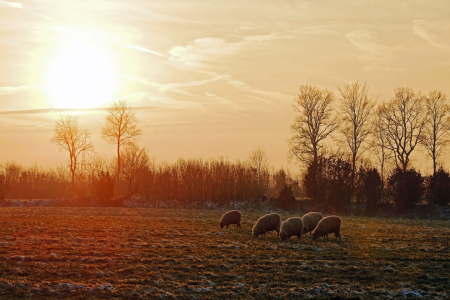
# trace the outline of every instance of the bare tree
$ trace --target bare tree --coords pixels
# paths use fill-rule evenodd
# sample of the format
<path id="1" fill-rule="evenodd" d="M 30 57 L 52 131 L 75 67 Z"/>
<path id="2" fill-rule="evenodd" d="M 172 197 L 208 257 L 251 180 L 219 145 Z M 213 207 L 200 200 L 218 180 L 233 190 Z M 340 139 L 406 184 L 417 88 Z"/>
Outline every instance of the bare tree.
<path id="1" fill-rule="evenodd" d="M 126 192 L 127 196 L 131 196 L 133 194 L 137 192 L 143 181 L 145 177 L 144 174 L 149 165 L 150 161 L 147 150 L 143 147 L 140 147 L 133 142 L 129 142 L 121 149 L 123 160 L 123 178 L 125 182 L 126 186 Z"/>
<path id="2" fill-rule="evenodd" d="M 290 159 L 295 158 L 304 163 L 309 163 L 313 159 L 314 164 L 317 164 L 319 153 L 323 148 L 323 141 L 334 131 L 338 128 L 338 121 L 332 114 L 333 110 L 332 103 L 334 100 L 334 96 L 332 92 L 307 85 L 300 86 L 300 91 L 293 107 L 296 114 L 295 119 L 291 127 L 292 136 L 289 141 L 289 152 L 288 156 Z"/>
<path id="3" fill-rule="evenodd" d="M 342 135 L 340 142 L 349 148 L 352 156 L 352 180 L 354 183 L 356 168 L 356 162 L 366 149 L 362 146 L 366 139 L 372 133 L 373 123 L 370 119 L 376 100 L 372 97 L 367 96 L 369 88 L 366 84 L 362 85 L 357 81 L 353 83 L 345 85 L 343 89 L 339 88 L 342 97 L 340 101 L 341 119 L 339 130 Z"/>
<path id="4" fill-rule="evenodd" d="M 258 174 L 269 167 L 269 163 L 266 152 L 260 146 L 250 153 L 249 157 L 249 162 L 252 168 L 254 168 Z"/>
<path id="5" fill-rule="evenodd" d="M 108 116 L 106 118 L 106 123 L 102 130 L 102 137 L 110 143 L 117 145 L 117 169 L 116 180 L 120 179 L 121 163 L 121 156 L 120 149 L 121 145 L 129 141 L 133 141 L 141 134 L 141 130 L 137 126 L 137 119 L 135 113 L 127 104 L 125 100 L 119 100 L 110 107 Z"/>
<path id="6" fill-rule="evenodd" d="M 392 158 L 391 154 L 387 151 L 387 144 L 386 137 L 383 130 L 381 116 L 381 109 L 378 109 L 375 117 L 373 130 L 372 139 L 370 143 L 370 151 L 375 157 L 380 167 L 380 171 L 382 183 L 384 184 L 385 167 L 387 162 L 391 160 Z"/>
<path id="7" fill-rule="evenodd" d="M 449 135 L 450 107 L 446 100 L 446 96 L 440 91 L 435 90 L 430 92 L 428 96 L 425 100 L 428 115 L 428 119 L 424 129 L 424 135 L 422 143 L 433 162 L 433 174 L 436 174 L 437 164 L 439 163 L 439 159 L 443 151 L 450 141 Z"/>
<path id="8" fill-rule="evenodd" d="M 75 178 L 75 174 L 77 169 L 77 160 L 80 154 L 84 152 L 93 152 L 94 150 L 92 142 L 88 140 L 91 136 L 91 133 L 87 130 L 80 127 L 79 123 L 78 118 L 74 116 L 67 115 L 65 116 L 61 116 L 59 120 L 56 121 L 56 125 L 54 131 L 54 135 L 51 142 L 59 146 L 60 150 L 66 150 L 69 152 L 70 162 L 70 168 L 72 180 L 72 187 L 74 187 Z"/>
<path id="9" fill-rule="evenodd" d="M 398 87 L 395 91 L 395 95 L 392 100 L 382 105 L 380 109 L 380 114 L 381 128 L 386 138 L 386 148 L 393 154 L 397 167 L 401 167 L 404 172 L 406 171 L 409 163 L 411 154 L 418 144 L 421 143 L 424 137 L 424 129 L 427 118 L 427 112 L 424 106 L 424 99 L 420 93 L 416 94 L 411 88 L 406 88 Z"/>
<path id="10" fill-rule="evenodd" d="M 266 152 L 261 147 L 257 147 L 249 156 L 249 162 L 253 172 L 256 176 L 257 185 L 258 193 L 264 193 L 267 189 L 269 174 L 268 170 L 269 166 L 269 161 Z"/>

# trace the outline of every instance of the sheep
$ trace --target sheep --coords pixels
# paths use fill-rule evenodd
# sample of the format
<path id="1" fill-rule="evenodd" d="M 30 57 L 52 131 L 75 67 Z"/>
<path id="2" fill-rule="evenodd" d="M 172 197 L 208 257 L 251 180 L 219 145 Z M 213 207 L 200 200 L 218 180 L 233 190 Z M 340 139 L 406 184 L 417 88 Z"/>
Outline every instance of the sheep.
<path id="1" fill-rule="evenodd" d="M 220 221 L 220 226 L 222 229 L 225 225 L 228 229 L 228 226 L 232 224 L 236 224 L 237 226 L 235 227 L 241 229 L 241 223 L 240 225 L 241 219 L 241 212 L 240 212 L 236 210 L 233 210 L 226 212 L 222 217 Z"/>
<path id="2" fill-rule="evenodd" d="M 306 214 L 305 214 L 302 219 L 303 225 L 303 234 L 306 234 L 309 230 L 310 236 L 313 229 L 314 230 L 319 222 L 323 217 L 321 213 L 317 212 L 310 212 Z"/>
<path id="3" fill-rule="evenodd" d="M 335 238 L 336 240 L 339 236 L 339 240 L 341 240 L 340 232 L 341 220 L 339 217 L 335 216 L 328 216 L 319 221 L 319 222 L 313 233 L 313 240 L 316 240 L 318 237 L 323 236 L 328 236 L 329 233 L 333 233 L 335 234 Z"/>
<path id="4" fill-rule="evenodd" d="M 298 237 L 299 241 L 303 231 L 303 223 L 301 218 L 297 217 L 291 217 L 282 223 L 279 236 L 282 241 L 287 241 L 288 238 L 290 241 L 290 237 L 295 235 Z"/>
<path id="5" fill-rule="evenodd" d="M 261 235 L 265 235 L 266 232 L 274 230 L 277 232 L 277 239 L 279 236 L 281 219 L 279 214 L 275 213 L 271 213 L 263 216 L 260 218 L 258 220 L 254 226 L 252 230 L 252 233 L 254 237 L 258 237 Z"/>

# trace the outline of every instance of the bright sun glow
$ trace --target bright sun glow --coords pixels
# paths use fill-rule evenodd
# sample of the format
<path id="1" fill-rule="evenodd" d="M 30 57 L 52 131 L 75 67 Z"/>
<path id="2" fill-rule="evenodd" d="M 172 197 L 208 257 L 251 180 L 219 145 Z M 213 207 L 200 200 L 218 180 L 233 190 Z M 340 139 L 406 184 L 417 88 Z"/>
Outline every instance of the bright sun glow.
<path id="1" fill-rule="evenodd" d="M 59 108 L 93 108 L 112 101 L 118 84 L 118 74 L 111 51 L 94 43 L 90 44 L 85 41 L 78 39 L 73 39 L 63 44 L 58 50 L 49 64 L 46 83 L 46 88 L 51 98 L 54 105 Z"/>

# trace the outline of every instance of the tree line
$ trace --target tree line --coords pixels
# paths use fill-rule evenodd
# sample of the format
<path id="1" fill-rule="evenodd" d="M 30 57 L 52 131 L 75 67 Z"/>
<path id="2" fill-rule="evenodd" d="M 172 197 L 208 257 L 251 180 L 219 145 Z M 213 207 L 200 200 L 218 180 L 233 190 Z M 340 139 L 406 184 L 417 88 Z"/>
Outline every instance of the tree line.
<path id="1" fill-rule="evenodd" d="M 78 118 L 70 115 L 62 116 L 56 121 L 54 135 L 50 141 L 69 154 L 67 166 L 60 166 L 55 169 L 23 166 L 14 162 L 0 163 L 0 200 L 5 198 L 59 198 L 94 199 L 104 204 L 133 197 L 138 197 L 152 202 L 174 200 L 185 203 L 195 201 L 209 201 L 221 203 L 237 200 L 276 198 L 279 206 L 288 209 L 298 204 L 294 198 L 308 198 L 315 207 L 338 211 L 347 209 L 352 203 L 363 204 L 367 211 L 373 211 L 385 204 L 393 204 L 400 210 L 405 210 L 422 201 L 441 204 L 448 204 L 449 176 L 443 168 L 442 157 L 450 140 L 450 107 L 444 94 L 439 91 L 432 91 L 425 95 L 410 88 L 397 87 L 391 100 L 377 103 L 378 99 L 370 95 L 368 85 L 355 82 L 338 89 L 339 97 L 329 90 L 307 85 L 302 85 L 293 105 L 295 115 L 291 127 L 291 138 L 287 141 L 289 148 L 288 157 L 302 165 L 303 175 L 294 177 L 287 170 L 270 167 L 267 155 L 261 147 L 254 150 L 245 161 L 220 158 L 207 160 L 199 158 L 178 160 L 174 163 L 156 162 L 150 159 L 147 149 L 138 145 L 137 141 L 141 133 L 135 113 L 123 100 L 113 103 L 109 110 L 101 131 L 104 139 L 116 147 L 116 155 L 112 158 L 105 158 L 95 153 L 90 132 L 80 126 Z M 426 178 L 411 166 L 411 154 L 419 148 L 431 158 L 433 174 Z"/>
<path id="2" fill-rule="evenodd" d="M 121 205 L 126 198 L 137 197 L 152 202 L 176 200 L 182 203 L 201 201 L 209 201 L 220 204 L 236 200 L 246 200 L 278 197 L 280 192 L 284 187 L 289 186 L 292 194 L 301 197 L 298 181 L 285 169 L 276 170 L 270 166 L 266 152 L 260 147 L 251 152 L 245 161 L 218 158 L 206 160 L 201 158 L 180 159 L 173 163 L 153 161 L 150 157 L 147 149 L 138 145 L 137 140 L 142 133 L 138 126 L 138 121 L 134 112 L 125 101 L 117 101 L 111 106 L 102 129 L 102 137 L 115 146 L 117 151 L 115 157 L 107 158 L 96 154 L 90 138 L 92 133 L 82 128 L 77 117 L 72 115 L 61 116 L 56 122 L 53 136 L 51 141 L 68 154 L 67 165 L 55 168 L 27 167 L 15 162 L 5 162 L 0 165 L 0 201 L 6 198 L 57 198 L 76 199 L 80 203 L 88 203 L 91 199 L 102 205 Z"/>
<path id="3" fill-rule="evenodd" d="M 405 210 L 422 201 L 426 201 L 446 205 L 450 200 L 445 191 L 450 191 L 449 176 L 443 168 L 442 156 L 450 140 L 450 108 L 445 95 L 439 91 L 432 91 L 425 95 L 406 87 L 397 87 L 391 99 L 377 104 L 377 98 L 370 96 L 368 86 L 357 81 L 340 88 L 338 98 L 330 91 L 307 85 L 301 86 L 293 107 L 296 114 L 291 127 L 288 156 L 303 165 L 306 170 L 303 180 L 305 195 L 313 200 L 316 205 L 331 207 L 336 210 L 343 210 L 353 201 L 365 203 L 367 210 L 372 210 L 384 203 L 395 204 L 398 210 Z M 433 174 L 426 178 L 411 166 L 411 154 L 418 149 L 423 151 L 431 158 Z"/>

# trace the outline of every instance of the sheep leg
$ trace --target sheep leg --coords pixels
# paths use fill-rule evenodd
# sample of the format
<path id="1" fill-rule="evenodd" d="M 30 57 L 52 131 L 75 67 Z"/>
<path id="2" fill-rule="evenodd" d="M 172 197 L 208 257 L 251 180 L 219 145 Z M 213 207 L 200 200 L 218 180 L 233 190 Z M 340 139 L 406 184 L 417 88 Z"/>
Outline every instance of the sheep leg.
<path id="1" fill-rule="evenodd" d="M 335 232 L 335 241 L 338 237 L 339 239 L 339 241 L 341 241 L 341 237 L 339 232 Z"/>

